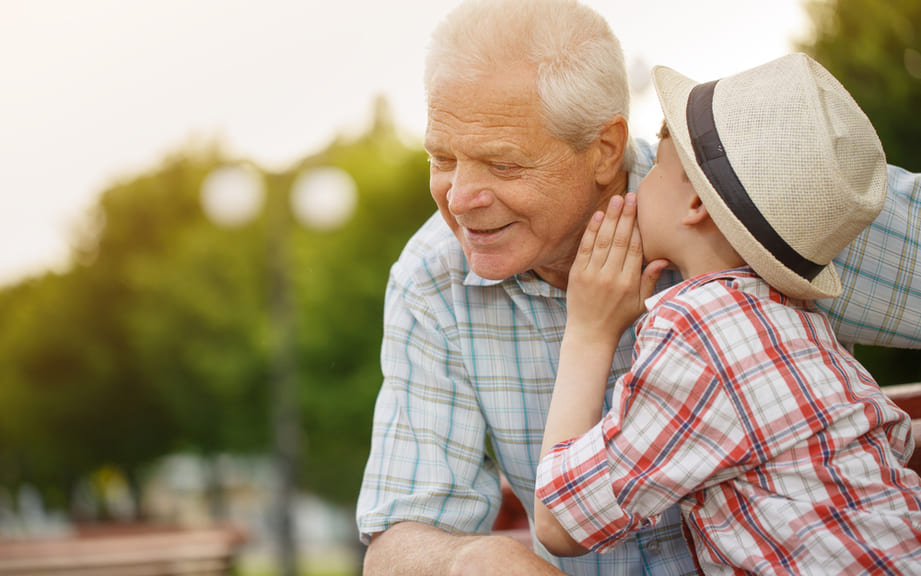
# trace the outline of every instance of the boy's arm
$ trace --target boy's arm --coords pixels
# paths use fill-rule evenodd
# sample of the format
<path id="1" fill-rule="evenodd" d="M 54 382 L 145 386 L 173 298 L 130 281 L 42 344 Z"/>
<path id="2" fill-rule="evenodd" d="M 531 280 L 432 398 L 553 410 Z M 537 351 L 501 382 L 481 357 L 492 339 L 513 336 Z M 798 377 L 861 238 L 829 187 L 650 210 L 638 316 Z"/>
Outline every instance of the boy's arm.
<path id="1" fill-rule="evenodd" d="M 589 430 L 601 419 L 604 395 L 614 350 L 592 343 L 586 343 L 571 337 L 568 327 L 562 342 L 558 374 L 549 411 L 541 449 L 541 459 L 558 443 L 578 436 Z M 558 556 L 573 556 L 585 554 L 588 550 L 571 537 L 539 497 L 535 497 L 535 535 L 550 552 Z"/>
<path id="2" fill-rule="evenodd" d="M 630 193 L 625 199 L 614 197 L 605 215 L 595 214 L 587 228 L 571 271 L 567 291 L 567 325 L 562 342 L 557 377 L 546 424 L 541 451 L 542 458 L 558 443 L 581 435 L 598 423 L 602 416 L 603 401 L 615 349 L 623 333 L 645 309 L 643 301 L 652 294 L 657 278 L 668 262 L 656 261 L 642 270 L 643 257 L 639 234 L 635 226 L 636 204 L 635 194 Z M 539 540 L 551 553 L 561 556 L 582 555 L 588 551 L 567 533 L 544 503 L 535 497 L 535 532 Z"/>

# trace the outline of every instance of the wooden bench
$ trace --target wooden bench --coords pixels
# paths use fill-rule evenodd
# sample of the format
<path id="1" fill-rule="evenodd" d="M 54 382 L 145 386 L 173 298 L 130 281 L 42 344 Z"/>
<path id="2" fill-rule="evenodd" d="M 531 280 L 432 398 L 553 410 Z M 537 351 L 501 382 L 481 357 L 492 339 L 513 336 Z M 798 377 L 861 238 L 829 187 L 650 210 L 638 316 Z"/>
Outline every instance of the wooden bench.
<path id="1" fill-rule="evenodd" d="M 493 526 L 493 532 L 513 537 L 531 547 L 531 538 L 525 509 L 515 495 L 507 481 L 503 475 L 502 480 L 502 489 L 503 499 L 499 514 Z M 882 387 L 883 391 L 901 408 L 907 412 L 912 419 L 912 428 L 915 441 L 915 449 L 908 465 L 912 469 L 921 474 L 921 383 L 908 384 Z"/>
<path id="2" fill-rule="evenodd" d="M 215 576 L 231 574 L 237 552 L 246 539 L 240 530 L 230 527 L 219 527 L 192 529 L 141 526 L 128 527 L 111 527 L 80 532 L 71 537 L 61 538 L 0 539 L 0 576 Z"/>

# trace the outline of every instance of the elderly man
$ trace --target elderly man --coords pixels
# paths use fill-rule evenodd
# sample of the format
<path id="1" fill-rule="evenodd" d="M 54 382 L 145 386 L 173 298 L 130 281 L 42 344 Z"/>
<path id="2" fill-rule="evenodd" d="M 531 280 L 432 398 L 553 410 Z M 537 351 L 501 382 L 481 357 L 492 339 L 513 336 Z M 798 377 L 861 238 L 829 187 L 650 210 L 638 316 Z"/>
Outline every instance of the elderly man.
<path id="1" fill-rule="evenodd" d="M 425 146 L 431 157 L 430 188 L 439 210 L 409 242 L 391 274 L 387 290 L 382 355 L 383 383 L 375 409 L 372 446 L 358 503 L 358 526 L 366 543 L 365 574 L 685 574 L 695 570 L 676 507 L 610 553 L 557 559 L 538 547 L 537 555 L 512 539 L 488 534 L 500 504 L 500 469 L 531 516 L 535 475 L 566 317 L 565 294 L 569 269 L 588 218 L 614 195 L 635 189 L 655 153 L 648 144 L 632 141 L 627 130 L 628 89 L 621 47 L 601 16 L 576 2 L 544 0 L 465 1 L 435 30 L 426 68 L 428 119 Z M 824 303 L 842 341 L 921 347 L 921 287 L 914 270 L 921 215 L 921 178 L 890 166 L 890 195 L 881 217 L 836 260 L 845 287 L 843 297 Z M 615 355 L 609 386 L 630 366 L 633 337 L 627 334 Z M 668 271 L 659 283 L 676 281 Z"/>

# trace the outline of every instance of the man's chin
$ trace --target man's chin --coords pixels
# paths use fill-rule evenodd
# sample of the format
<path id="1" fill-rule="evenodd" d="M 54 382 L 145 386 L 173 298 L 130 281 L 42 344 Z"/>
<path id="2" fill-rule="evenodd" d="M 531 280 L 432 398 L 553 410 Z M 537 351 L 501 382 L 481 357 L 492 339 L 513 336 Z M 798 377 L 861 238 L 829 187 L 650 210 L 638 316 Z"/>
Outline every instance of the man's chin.
<path id="1" fill-rule="evenodd" d="M 467 254 L 467 260 L 473 272 L 478 276 L 486 280 L 492 280 L 496 281 L 503 280 L 521 272 L 520 266 L 516 266 L 508 260 L 507 256 L 485 255 L 474 252 Z"/>

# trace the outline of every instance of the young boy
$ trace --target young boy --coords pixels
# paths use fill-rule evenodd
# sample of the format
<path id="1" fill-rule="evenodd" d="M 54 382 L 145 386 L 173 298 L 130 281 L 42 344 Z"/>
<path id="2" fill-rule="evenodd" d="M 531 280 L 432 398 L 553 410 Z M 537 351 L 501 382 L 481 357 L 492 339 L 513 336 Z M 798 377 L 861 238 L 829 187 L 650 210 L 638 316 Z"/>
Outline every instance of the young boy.
<path id="1" fill-rule="evenodd" d="M 913 448 L 909 418 L 885 397 L 868 372 L 838 343 L 829 324 L 811 299 L 837 296 L 842 289 L 831 261 L 878 213 L 887 191 L 883 150 L 870 123 L 844 88 L 816 62 L 798 53 L 721 80 L 700 85 L 667 68 L 657 67 L 652 75 L 665 116 L 656 165 L 641 184 L 638 195 L 612 199 L 607 215 L 596 214 L 588 227 L 570 276 L 567 294 L 568 317 L 537 477 L 536 535 L 556 555 L 573 555 L 608 549 L 635 530 L 654 523 L 661 512 L 678 502 L 702 569 L 708 573 L 791 573 L 800 574 L 921 573 L 921 478 L 905 466 Z M 649 312 L 639 321 L 633 367 L 616 381 L 612 406 L 602 406 L 613 354 L 620 335 L 645 308 Z M 647 299 L 666 260 L 681 272 L 684 282 Z"/>

